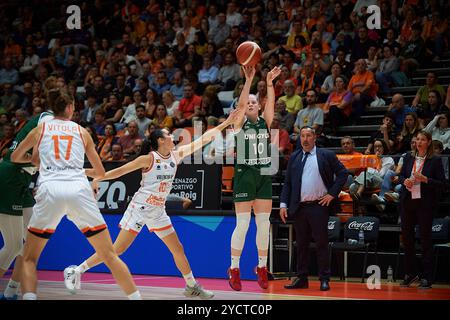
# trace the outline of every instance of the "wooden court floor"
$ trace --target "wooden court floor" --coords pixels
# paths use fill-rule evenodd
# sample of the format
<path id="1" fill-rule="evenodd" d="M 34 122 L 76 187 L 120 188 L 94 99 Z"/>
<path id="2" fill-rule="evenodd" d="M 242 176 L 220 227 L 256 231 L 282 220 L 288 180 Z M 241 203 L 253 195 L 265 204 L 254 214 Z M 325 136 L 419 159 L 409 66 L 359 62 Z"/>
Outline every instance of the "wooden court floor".
<path id="1" fill-rule="evenodd" d="M 407 288 L 399 288 L 399 282 L 390 284 L 382 283 L 380 290 L 369 290 L 366 285 L 356 281 L 341 281 L 335 280 L 330 282 L 331 290 L 327 292 L 320 292 L 318 280 L 310 280 L 309 289 L 286 290 L 283 286 L 291 281 L 286 279 L 269 281 L 269 288 L 265 290 L 261 289 L 255 281 L 243 281 L 243 289 L 238 293 L 229 287 L 227 280 L 221 279 L 214 279 L 196 278 L 202 285 L 215 293 L 214 299 L 223 300 L 336 300 L 344 299 L 353 300 L 450 300 L 450 285 L 443 285 L 435 284 L 431 290 L 420 290 L 415 287 Z M 42 300 L 122 300 L 127 299 L 116 284 L 111 274 L 101 273 L 85 273 L 82 277 L 81 290 L 75 295 L 68 293 L 63 283 L 63 273 L 59 271 L 39 271 L 38 298 Z M 135 281 L 144 300 L 192 300 L 183 296 L 184 280 L 180 277 L 133 275 Z M 10 275 L 8 273 L 0 282 L 0 290 L 3 291 Z"/>

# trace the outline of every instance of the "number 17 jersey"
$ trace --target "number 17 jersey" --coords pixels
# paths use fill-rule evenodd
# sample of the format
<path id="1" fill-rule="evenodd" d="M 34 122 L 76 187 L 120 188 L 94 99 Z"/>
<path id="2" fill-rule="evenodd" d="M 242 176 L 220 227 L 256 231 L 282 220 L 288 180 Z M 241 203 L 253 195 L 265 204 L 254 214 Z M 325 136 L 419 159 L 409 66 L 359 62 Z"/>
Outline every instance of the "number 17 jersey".
<path id="1" fill-rule="evenodd" d="M 80 126 L 76 123 L 68 120 L 56 119 L 43 122 L 43 128 L 38 143 L 38 147 L 40 159 L 40 173 L 38 183 L 40 184 L 47 181 L 60 181 L 87 180 L 83 167 L 84 166 L 85 146 L 81 132 Z"/>

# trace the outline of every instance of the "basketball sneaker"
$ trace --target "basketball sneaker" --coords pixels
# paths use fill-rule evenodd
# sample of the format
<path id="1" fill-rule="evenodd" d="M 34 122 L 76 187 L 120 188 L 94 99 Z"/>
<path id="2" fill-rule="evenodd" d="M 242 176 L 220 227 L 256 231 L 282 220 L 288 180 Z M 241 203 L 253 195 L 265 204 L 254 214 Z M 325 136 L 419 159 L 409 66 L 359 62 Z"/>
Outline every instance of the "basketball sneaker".
<path id="1" fill-rule="evenodd" d="M 229 284 L 232 289 L 238 291 L 240 291 L 242 288 L 240 277 L 240 272 L 239 268 L 229 268 L 228 270 L 229 280 Z"/>
<path id="2" fill-rule="evenodd" d="M 77 290 L 80 290 L 81 286 L 81 274 L 75 270 L 77 266 L 73 265 L 72 265 L 64 269 L 64 283 L 66 287 L 69 291 L 70 293 L 75 294 Z"/>
<path id="3" fill-rule="evenodd" d="M 268 274 L 267 267 L 256 267 L 255 272 L 257 275 L 258 282 L 259 286 L 263 289 L 267 289 L 268 287 Z"/>
<path id="4" fill-rule="evenodd" d="M 186 285 L 185 290 L 183 293 L 186 297 L 191 298 L 200 297 L 198 298 L 205 299 L 210 299 L 214 297 L 214 293 L 212 291 L 206 290 L 198 283 L 197 283 L 192 287 Z"/>

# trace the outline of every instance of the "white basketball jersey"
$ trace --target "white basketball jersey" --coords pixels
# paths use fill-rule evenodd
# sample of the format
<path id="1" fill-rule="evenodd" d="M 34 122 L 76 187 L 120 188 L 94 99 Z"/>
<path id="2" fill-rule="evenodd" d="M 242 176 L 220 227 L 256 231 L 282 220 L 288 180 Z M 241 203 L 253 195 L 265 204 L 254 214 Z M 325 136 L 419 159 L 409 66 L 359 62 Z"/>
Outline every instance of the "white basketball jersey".
<path id="1" fill-rule="evenodd" d="M 147 171 L 142 171 L 142 177 L 141 186 L 135 195 L 133 200 L 137 202 L 150 204 L 156 206 L 164 206 L 167 197 L 171 191 L 173 180 L 175 176 L 177 168 L 176 160 L 172 153 L 168 156 L 164 157 L 157 152 L 152 151 L 153 159 L 153 166 Z"/>
<path id="2" fill-rule="evenodd" d="M 81 133 L 81 129 L 79 125 L 72 121 L 56 119 L 43 122 L 43 129 L 38 144 L 40 159 L 40 166 L 39 183 L 47 181 L 66 180 L 86 180 L 87 178 L 83 169 L 85 152 L 85 145 Z"/>

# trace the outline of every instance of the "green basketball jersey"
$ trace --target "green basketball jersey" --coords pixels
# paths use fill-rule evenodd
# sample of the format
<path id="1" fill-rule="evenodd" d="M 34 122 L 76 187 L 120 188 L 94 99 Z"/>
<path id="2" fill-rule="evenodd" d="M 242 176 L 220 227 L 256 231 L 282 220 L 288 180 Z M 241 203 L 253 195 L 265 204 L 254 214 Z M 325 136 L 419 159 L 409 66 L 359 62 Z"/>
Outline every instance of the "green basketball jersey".
<path id="1" fill-rule="evenodd" d="M 243 165 L 258 169 L 265 167 L 270 167 L 271 163 L 270 152 L 270 133 L 265 120 L 259 116 L 257 121 L 253 123 L 247 119 L 244 123 L 241 130 L 235 135 L 235 148 L 237 160 L 237 165 Z"/>

